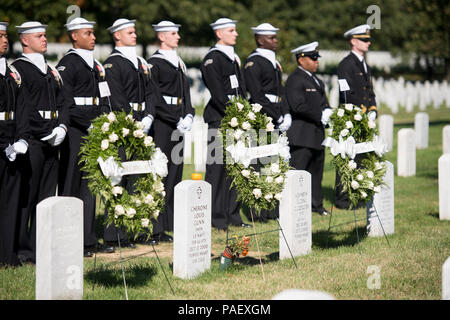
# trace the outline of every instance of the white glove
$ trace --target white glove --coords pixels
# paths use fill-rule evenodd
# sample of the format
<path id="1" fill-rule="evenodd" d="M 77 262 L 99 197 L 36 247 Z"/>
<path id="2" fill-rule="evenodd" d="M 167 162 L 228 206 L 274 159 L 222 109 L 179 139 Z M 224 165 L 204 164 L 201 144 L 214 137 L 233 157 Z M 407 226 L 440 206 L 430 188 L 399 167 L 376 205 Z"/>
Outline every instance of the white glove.
<path id="1" fill-rule="evenodd" d="M 283 118 L 283 121 L 279 126 L 280 131 L 284 132 L 288 130 L 289 130 L 290 127 L 292 123 L 292 118 L 290 114 L 285 114 Z"/>
<path id="2" fill-rule="evenodd" d="M 370 111 L 368 114 L 368 119 L 372 121 L 375 121 L 376 120 L 376 116 L 377 116 L 375 111 Z"/>
<path id="3" fill-rule="evenodd" d="M 61 125 L 59 126 L 54 128 L 51 134 L 41 139 L 41 141 L 47 141 L 50 145 L 55 146 L 56 146 L 60 145 L 63 141 L 65 137 L 66 133 L 66 129 Z"/>
<path id="4" fill-rule="evenodd" d="M 331 116 L 333 112 L 334 111 L 330 108 L 326 108 L 326 109 L 322 111 L 322 115 L 321 120 L 322 124 L 325 126 L 327 125 Z"/>
<path id="5" fill-rule="evenodd" d="M 153 121 L 153 118 L 151 116 L 147 116 L 143 118 L 142 121 L 141 121 L 144 126 L 143 131 L 146 133 L 144 134 L 148 134 L 149 131 Z"/>
<path id="6" fill-rule="evenodd" d="M 90 133 L 93 128 L 93 124 L 91 123 L 87 130 L 88 133 Z"/>
<path id="7" fill-rule="evenodd" d="M 185 133 L 191 130 L 192 125 L 193 121 L 193 117 L 191 114 L 187 114 L 184 119 L 180 117 L 180 119 L 178 123 L 177 124 L 177 129 L 181 131 L 179 132 Z"/>
<path id="8" fill-rule="evenodd" d="M 281 124 L 283 121 L 284 120 L 283 116 L 279 116 L 281 117 L 277 120 L 277 124 Z"/>
<path id="9" fill-rule="evenodd" d="M 12 146 L 14 149 L 15 153 L 20 154 L 24 154 L 26 153 L 28 149 L 28 145 L 25 140 L 21 139 L 19 141 L 15 142 Z"/>
<path id="10" fill-rule="evenodd" d="M 7 157 L 11 162 L 15 161 L 17 154 L 12 146 L 9 144 L 7 148 L 4 151 Z"/>

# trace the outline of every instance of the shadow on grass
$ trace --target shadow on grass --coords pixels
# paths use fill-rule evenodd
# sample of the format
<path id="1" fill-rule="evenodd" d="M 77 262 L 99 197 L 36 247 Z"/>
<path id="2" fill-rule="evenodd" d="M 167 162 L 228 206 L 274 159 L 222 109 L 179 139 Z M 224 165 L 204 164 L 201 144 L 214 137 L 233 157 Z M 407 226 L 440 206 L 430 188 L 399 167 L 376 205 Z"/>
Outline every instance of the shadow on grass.
<path id="1" fill-rule="evenodd" d="M 90 283 L 94 285 L 102 285 L 109 287 L 123 286 L 123 281 L 121 265 L 119 264 L 110 265 L 103 265 L 97 266 L 95 270 L 92 268 L 86 272 L 85 279 Z M 142 287 L 147 285 L 158 272 L 157 266 L 146 263 L 142 264 L 124 265 L 125 276 L 126 282 L 128 287 Z"/>
<path id="2" fill-rule="evenodd" d="M 349 231 L 339 231 L 338 227 L 335 230 L 331 229 L 329 235 L 327 230 L 322 230 L 316 231 L 312 233 L 312 240 L 313 246 L 316 246 L 320 248 L 336 248 L 342 246 L 353 246 L 358 245 L 358 237 L 354 227 Z M 366 226 L 358 226 L 357 229 L 359 237 L 359 241 L 362 242 L 363 239 L 367 237 L 366 230 Z M 339 239 L 335 238 L 339 235 Z M 326 240 L 328 236 L 328 241 Z"/>

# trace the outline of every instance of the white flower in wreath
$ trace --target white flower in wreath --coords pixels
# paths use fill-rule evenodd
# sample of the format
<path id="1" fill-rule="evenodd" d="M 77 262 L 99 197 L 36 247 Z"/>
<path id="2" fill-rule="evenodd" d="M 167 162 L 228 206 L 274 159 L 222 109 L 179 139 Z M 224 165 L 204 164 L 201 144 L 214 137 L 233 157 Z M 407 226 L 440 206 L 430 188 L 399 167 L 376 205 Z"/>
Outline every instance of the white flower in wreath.
<path id="1" fill-rule="evenodd" d="M 257 177 L 261 176 L 260 175 L 260 173 L 258 172 L 253 172 L 253 175 Z"/>
<path id="2" fill-rule="evenodd" d="M 136 206 L 141 206 L 142 203 L 140 199 L 136 199 L 135 202 Z"/>
<path id="3" fill-rule="evenodd" d="M 351 104 L 345 104 L 345 106 L 344 106 L 346 110 L 351 111 L 353 110 L 353 105 Z"/>
<path id="4" fill-rule="evenodd" d="M 384 167 L 379 163 L 381 162 L 375 162 L 375 169 L 378 170 L 382 169 Z"/>
<path id="5" fill-rule="evenodd" d="M 353 128 L 353 123 L 351 121 L 347 121 L 345 124 L 347 129 L 349 129 Z"/>
<path id="6" fill-rule="evenodd" d="M 113 132 L 113 133 L 109 135 L 109 141 L 113 143 L 116 142 L 119 138 L 117 134 Z"/>
<path id="7" fill-rule="evenodd" d="M 153 214 L 154 218 L 157 219 L 160 213 L 160 210 L 156 210 Z"/>
<path id="8" fill-rule="evenodd" d="M 271 132 L 274 131 L 275 127 L 273 123 L 271 122 L 269 122 L 266 126 L 266 130 L 267 132 Z"/>
<path id="9" fill-rule="evenodd" d="M 255 112 L 259 112 L 262 108 L 262 106 L 260 104 L 256 103 L 254 104 L 252 104 L 252 110 Z"/>
<path id="10" fill-rule="evenodd" d="M 275 196 L 275 200 L 276 198 L 279 202 L 282 198 L 282 197 L 281 193 L 276 193 L 278 194 L 275 194 L 274 198 Z"/>
<path id="11" fill-rule="evenodd" d="M 156 192 L 162 193 L 160 192 L 164 191 L 164 184 L 160 181 L 159 181 L 155 183 L 154 187 Z"/>
<path id="12" fill-rule="evenodd" d="M 233 117 L 230 121 L 229 123 L 231 127 L 235 127 L 238 126 L 238 121 L 236 117 Z"/>
<path id="13" fill-rule="evenodd" d="M 123 190 L 123 188 L 119 186 L 116 186 L 112 188 L 112 191 L 113 195 L 117 197 L 117 195 L 122 194 Z"/>
<path id="14" fill-rule="evenodd" d="M 349 130 L 347 129 L 343 129 L 342 131 L 341 129 L 340 135 L 343 137 L 347 136 L 349 134 Z"/>
<path id="15" fill-rule="evenodd" d="M 255 120 L 256 119 L 256 115 L 252 112 L 249 112 L 247 116 L 250 120 Z"/>
<path id="16" fill-rule="evenodd" d="M 148 227 L 149 225 L 150 220 L 146 218 L 142 218 L 144 219 L 141 219 L 141 223 L 142 227 Z"/>
<path id="17" fill-rule="evenodd" d="M 374 121 L 370 120 L 368 122 L 368 126 L 370 129 L 374 129 L 376 127 L 376 123 Z"/>
<path id="18" fill-rule="evenodd" d="M 375 193 L 379 193 L 381 190 L 382 189 L 378 186 L 374 187 L 373 189 Z"/>
<path id="19" fill-rule="evenodd" d="M 128 121 L 133 122 L 134 120 L 133 116 L 130 114 L 128 115 L 124 118 Z"/>
<path id="20" fill-rule="evenodd" d="M 359 183 L 357 181 L 353 180 L 351 183 L 351 185 L 352 189 L 356 190 L 357 189 L 360 187 Z"/>
<path id="21" fill-rule="evenodd" d="M 151 136 L 146 136 L 144 139 L 144 144 L 146 147 L 150 147 L 152 145 L 153 139 Z"/>
<path id="22" fill-rule="evenodd" d="M 129 134 L 130 130 L 127 128 L 122 128 L 122 136 L 125 137 Z"/>
<path id="23" fill-rule="evenodd" d="M 339 108 L 337 112 L 337 116 L 339 117 L 343 117 L 345 113 L 345 110 L 340 108 Z"/>
<path id="24" fill-rule="evenodd" d="M 138 129 L 133 132 L 134 137 L 139 138 L 143 138 L 145 135 L 144 131 L 142 129 Z"/>
<path id="25" fill-rule="evenodd" d="M 272 183 L 273 181 L 273 177 L 271 176 L 267 176 L 266 179 L 267 184 L 268 183 Z"/>
<path id="26" fill-rule="evenodd" d="M 129 218 L 133 218 L 135 216 L 136 212 L 137 211 L 133 208 L 128 208 L 126 211 L 126 216 Z"/>
<path id="27" fill-rule="evenodd" d="M 374 186 L 374 183 L 371 181 L 369 181 L 368 184 L 368 188 L 371 190 L 373 190 Z"/>
<path id="28" fill-rule="evenodd" d="M 117 120 L 116 115 L 112 112 L 110 112 L 107 117 L 110 122 L 118 121 Z"/>
<path id="29" fill-rule="evenodd" d="M 374 177 L 374 173 L 371 171 L 367 171 L 366 174 L 368 178 L 372 179 Z"/>
<path id="30" fill-rule="evenodd" d="M 271 172 L 275 174 L 279 174 L 281 171 L 279 167 L 279 164 L 277 163 L 272 163 L 270 167 Z"/>
<path id="31" fill-rule="evenodd" d="M 275 180 L 276 183 L 279 184 L 283 183 L 284 181 L 284 180 L 283 176 L 278 176 Z"/>
<path id="32" fill-rule="evenodd" d="M 109 140 L 105 139 L 103 141 L 102 139 L 101 145 L 101 149 L 104 150 L 108 149 L 109 145 Z"/>
<path id="33" fill-rule="evenodd" d="M 242 129 L 237 129 L 236 131 L 235 129 L 234 136 L 235 140 L 239 140 L 242 135 L 244 131 L 240 130 Z"/>
<path id="34" fill-rule="evenodd" d="M 357 168 L 357 164 L 354 160 L 350 160 L 348 164 L 349 169 L 353 170 Z"/>
<path id="35" fill-rule="evenodd" d="M 118 205 L 115 208 L 115 217 L 117 217 L 125 214 L 125 209 L 122 207 L 124 206 Z"/>
<path id="36" fill-rule="evenodd" d="M 251 129 L 251 124 L 247 121 L 246 121 L 242 124 L 242 128 L 245 130 L 247 130 Z"/>
<path id="37" fill-rule="evenodd" d="M 362 181 L 364 178 L 365 177 L 361 174 L 358 174 L 357 176 L 357 180 Z"/>
<path id="38" fill-rule="evenodd" d="M 361 191 L 361 196 L 363 199 L 367 197 L 367 193 L 363 191 Z"/>
<path id="39" fill-rule="evenodd" d="M 237 104 L 236 104 L 239 111 L 242 111 L 244 107 L 244 105 L 243 104 L 238 102 Z"/>
<path id="40" fill-rule="evenodd" d="M 104 122 L 101 128 L 101 131 L 104 133 L 106 133 L 108 130 L 109 132 L 110 124 L 109 122 Z"/>
<path id="41" fill-rule="evenodd" d="M 262 196 L 262 192 L 261 189 L 257 188 L 253 189 L 252 194 L 256 197 L 254 198 L 258 199 Z"/>
<path id="42" fill-rule="evenodd" d="M 359 121 L 363 120 L 362 119 L 362 117 L 360 113 L 357 113 L 356 115 L 355 113 L 354 120 Z"/>
<path id="43" fill-rule="evenodd" d="M 272 194 L 268 194 L 263 197 L 267 200 L 271 200 L 273 197 L 273 195 Z"/>
<path id="44" fill-rule="evenodd" d="M 158 176 L 163 177 L 167 176 L 168 172 L 168 167 L 167 165 L 168 161 L 167 156 L 159 149 L 161 148 L 156 148 L 155 152 L 152 157 L 151 162 L 151 166 L 153 170 L 153 172 L 157 174 Z M 162 188 L 159 192 L 164 190 L 164 186 L 161 182 Z"/>
<path id="45" fill-rule="evenodd" d="M 150 194 L 148 194 L 144 199 L 144 203 L 149 205 L 153 203 L 153 196 Z"/>
<path id="46" fill-rule="evenodd" d="M 137 121 L 136 123 L 136 127 L 139 129 L 144 129 L 145 126 L 144 125 L 142 122 Z"/>

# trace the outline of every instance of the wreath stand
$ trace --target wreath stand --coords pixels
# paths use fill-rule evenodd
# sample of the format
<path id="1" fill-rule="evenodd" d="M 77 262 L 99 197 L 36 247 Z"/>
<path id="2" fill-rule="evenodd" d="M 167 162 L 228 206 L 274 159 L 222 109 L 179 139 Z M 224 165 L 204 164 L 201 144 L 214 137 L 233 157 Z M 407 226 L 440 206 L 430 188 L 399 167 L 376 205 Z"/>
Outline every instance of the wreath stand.
<path id="1" fill-rule="evenodd" d="M 262 234 L 274 232 L 281 231 L 281 233 L 291 256 L 291 258 L 294 264 L 296 269 L 298 269 L 298 267 L 295 260 L 288 243 L 285 237 L 283 230 L 279 221 L 279 218 L 275 218 L 278 224 L 278 228 L 276 229 L 266 231 L 262 232 L 257 232 L 256 229 L 254 219 L 253 209 L 251 208 L 247 208 L 249 209 L 252 221 L 253 230 L 254 234 L 250 234 L 247 236 L 255 236 L 255 239 L 257 246 L 259 256 L 259 260 L 263 277 L 264 281 L 265 280 L 265 276 L 261 256 L 259 245 L 257 238 L 257 235 Z M 229 238 L 230 240 L 228 232 L 229 230 L 227 227 L 226 232 L 226 243 L 228 246 Z"/>
<path id="2" fill-rule="evenodd" d="M 148 254 L 154 252 L 157 258 L 160 267 L 170 288 L 173 295 L 175 295 L 175 292 L 169 280 L 153 244 L 152 245 L 152 250 L 143 253 L 138 255 L 132 256 L 126 259 L 122 259 L 122 254 L 120 238 L 119 232 L 117 232 L 117 238 L 119 250 L 119 261 L 104 264 L 107 265 L 114 265 L 120 262 L 121 266 L 122 276 L 123 281 L 126 300 L 128 300 L 128 296 L 126 280 L 124 267 L 123 262 L 129 261 Z M 96 246 L 96 251 L 94 254 L 94 280 L 93 289 L 95 288 L 96 280 L 95 274 L 96 268 L 97 256 L 98 246 L 98 242 Z"/>
<path id="3" fill-rule="evenodd" d="M 359 234 L 357 226 L 357 222 L 360 221 L 367 220 L 367 218 L 365 219 L 357 219 L 356 216 L 356 208 L 352 208 L 353 212 L 354 220 L 334 225 L 331 225 L 331 222 L 333 214 L 334 203 L 332 203 L 332 206 L 330 212 L 329 224 L 327 232 L 326 244 L 326 248 L 328 248 L 328 243 L 329 235 L 331 228 L 334 228 L 340 226 L 349 224 L 354 223 L 356 232 L 359 251 L 360 255 L 362 255 L 360 243 Z M 374 203 L 371 200 L 371 204 L 375 211 L 375 214 L 378 219 L 384 235 L 384 236 L 390 248 L 390 244 L 382 223 Z M 334 190 L 334 194 L 336 194 L 336 186 L 335 184 Z"/>

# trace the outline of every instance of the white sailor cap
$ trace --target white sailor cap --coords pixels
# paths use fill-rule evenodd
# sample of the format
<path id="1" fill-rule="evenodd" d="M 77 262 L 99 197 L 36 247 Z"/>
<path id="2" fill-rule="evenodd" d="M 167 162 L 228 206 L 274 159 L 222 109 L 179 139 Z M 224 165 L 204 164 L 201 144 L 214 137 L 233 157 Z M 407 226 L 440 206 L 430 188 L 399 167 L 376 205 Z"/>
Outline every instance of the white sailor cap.
<path id="1" fill-rule="evenodd" d="M 106 29 L 111 33 L 130 27 L 134 27 L 135 25 L 135 21 L 137 20 L 130 20 L 123 18 L 116 20 L 113 24 L 113 25 Z"/>
<path id="2" fill-rule="evenodd" d="M 316 58 L 320 57 L 318 47 L 319 43 L 317 41 L 301 46 L 300 46 L 290 51 L 297 56 L 307 56 L 312 58 Z"/>
<path id="3" fill-rule="evenodd" d="M 254 34 L 261 35 L 276 35 L 279 28 L 275 28 L 275 27 L 268 23 L 263 23 L 255 27 L 250 28 L 253 30 Z"/>
<path id="4" fill-rule="evenodd" d="M 237 22 L 236 20 L 232 20 L 228 18 L 219 18 L 219 19 L 214 22 L 215 23 L 210 24 L 213 30 L 221 29 L 226 28 L 233 27 L 235 26 Z"/>
<path id="5" fill-rule="evenodd" d="M 176 31 L 178 31 L 181 26 L 180 24 L 174 24 L 173 22 L 167 21 L 162 21 L 157 24 L 152 24 L 153 27 L 156 32 Z"/>
<path id="6" fill-rule="evenodd" d="M 30 22 L 25 22 L 21 25 L 15 27 L 18 29 L 18 33 L 21 34 L 28 34 L 32 33 L 45 32 L 47 27 L 47 25 L 44 25 L 39 22 L 33 21 L 28 21 Z"/>
<path id="7" fill-rule="evenodd" d="M 75 18 L 68 23 L 64 25 L 67 29 L 67 31 L 70 31 L 80 29 L 89 28 L 93 28 L 96 22 L 91 21 L 87 21 L 86 19 L 80 17 L 76 17 L 78 18 Z"/>
<path id="8" fill-rule="evenodd" d="M 366 24 L 355 27 L 349 30 L 344 33 L 344 37 L 347 38 L 367 39 L 370 39 L 370 31 L 371 27 L 367 24 Z"/>
<path id="9" fill-rule="evenodd" d="M 8 23 L 6 22 L 0 22 L 0 31 L 6 31 L 6 29 L 8 25 Z"/>

